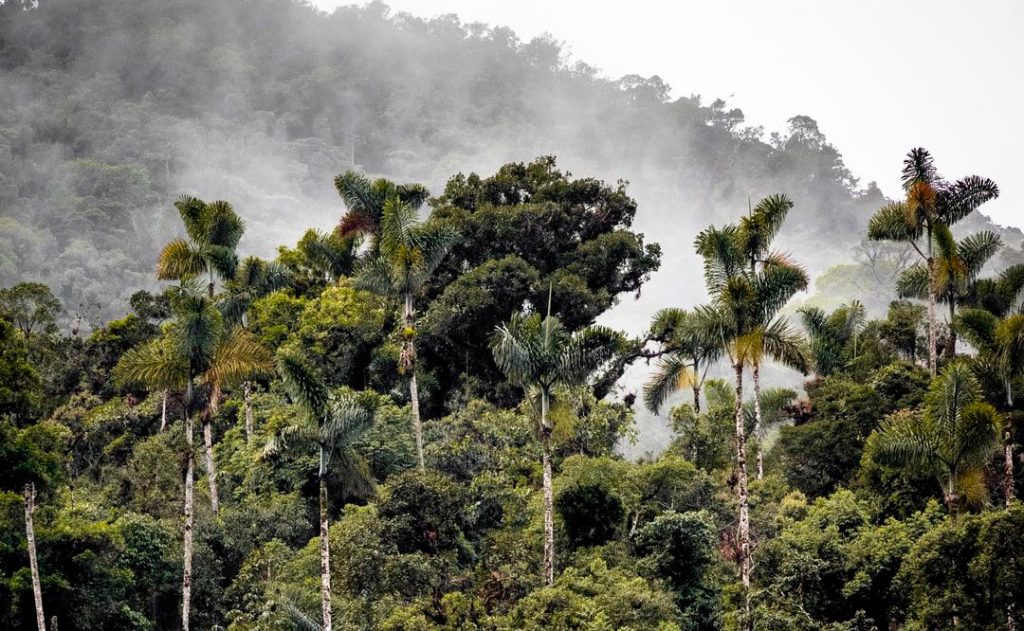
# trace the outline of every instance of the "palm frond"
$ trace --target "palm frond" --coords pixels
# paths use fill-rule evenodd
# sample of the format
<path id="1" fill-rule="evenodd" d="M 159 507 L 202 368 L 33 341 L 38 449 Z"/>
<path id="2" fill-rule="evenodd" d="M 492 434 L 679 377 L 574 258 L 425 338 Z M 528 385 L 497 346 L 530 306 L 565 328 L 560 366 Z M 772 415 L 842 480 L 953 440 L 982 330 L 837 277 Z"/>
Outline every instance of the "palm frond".
<path id="1" fill-rule="evenodd" d="M 869 221 L 868 230 L 868 237 L 872 240 L 886 240 L 900 242 L 911 242 L 920 238 L 923 233 L 923 225 L 908 219 L 909 210 L 906 204 L 902 202 L 898 202 L 885 205 L 874 214 Z"/>
<path id="2" fill-rule="evenodd" d="M 231 386 L 245 379 L 273 374 L 274 364 L 270 351 L 265 348 L 248 332 L 243 329 L 234 329 L 231 334 L 218 345 L 209 368 L 202 376 L 202 382 Z"/>
<path id="3" fill-rule="evenodd" d="M 902 298 L 926 299 L 929 294 L 929 275 L 927 267 L 921 263 L 916 263 L 903 270 L 897 279 L 897 295 Z"/>
<path id="4" fill-rule="evenodd" d="M 188 378 L 188 367 L 186 359 L 176 352 L 173 346 L 167 338 L 158 338 L 143 345 L 131 349 L 124 353 L 113 370 L 114 382 L 121 386 L 136 385 L 154 390 L 163 389 L 180 389 L 186 385 Z"/>
<path id="5" fill-rule="evenodd" d="M 329 412 L 329 392 L 322 379 L 305 359 L 296 353 L 288 351 L 283 351 L 278 354 L 277 361 L 277 368 L 285 388 L 289 395 L 318 425 L 326 419 Z"/>
<path id="6" fill-rule="evenodd" d="M 168 243 L 158 255 L 157 266 L 157 279 L 162 280 L 177 280 L 197 275 L 206 271 L 206 260 L 202 251 L 192 246 L 189 242 L 182 239 L 175 239 Z"/>
<path id="7" fill-rule="evenodd" d="M 1001 248 L 1003 244 L 1001 236 L 991 231 L 983 231 L 966 236 L 958 245 L 958 256 L 963 260 L 970 278 L 972 279 L 980 273 L 986 264 Z"/>
<path id="8" fill-rule="evenodd" d="M 670 355 L 661 359 L 657 365 L 657 371 L 643 387 L 643 395 L 645 404 L 652 413 L 658 414 L 662 406 L 671 395 L 684 388 L 692 386 L 695 378 L 692 363 L 676 355 Z"/>
<path id="9" fill-rule="evenodd" d="M 950 225 L 964 218 L 983 204 L 999 196 L 998 186 L 990 179 L 978 176 L 968 176 L 941 190 L 939 194 L 937 204 L 941 217 L 946 224 Z"/>

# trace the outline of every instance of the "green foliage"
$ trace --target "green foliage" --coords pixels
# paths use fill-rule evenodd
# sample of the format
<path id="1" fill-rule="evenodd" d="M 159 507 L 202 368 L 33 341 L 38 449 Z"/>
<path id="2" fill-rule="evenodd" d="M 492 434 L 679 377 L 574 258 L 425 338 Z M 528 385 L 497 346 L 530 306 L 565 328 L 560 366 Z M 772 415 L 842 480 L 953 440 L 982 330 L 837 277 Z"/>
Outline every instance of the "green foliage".
<path id="1" fill-rule="evenodd" d="M 22 282 L 0 290 L 0 316 L 16 326 L 26 338 L 30 339 L 35 334 L 53 334 L 57 331 L 56 319 L 62 310 L 61 303 L 51 292 L 47 285 L 37 282 Z"/>
<path id="2" fill-rule="evenodd" d="M 37 371 L 29 361 L 29 349 L 23 334 L 7 321 L 0 319 L 0 418 L 12 418 L 16 422 L 24 423 L 32 416 L 41 404 L 42 386 Z"/>
<path id="3" fill-rule="evenodd" d="M 1006 628 L 1006 617 L 1012 605 L 1018 605 L 1024 598 L 1021 577 L 1024 573 L 1021 543 L 1024 536 L 1024 517 L 1019 508 L 966 517 L 959 522 L 948 521 L 923 536 L 912 549 L 897 577 L 909 594 L 907 629 L 924 629 L 951 626 L 955 617 L 958 628 L 987 631 Z"/>
<path id="4" fill-rule="evenodd" d="M 537 590 L 519 602 L 503 621 L 506 626 L 530 631 L 554 628 L 592 631 L 656 629 L 660 631 L 678 630 L 680 615 L 670 594 L 652 586 L 646 581 L 621 568 L 610 567 L 602 560 L 595 560 L 585 567 L 569 567 L 557 580 L 555 585 Z"/>

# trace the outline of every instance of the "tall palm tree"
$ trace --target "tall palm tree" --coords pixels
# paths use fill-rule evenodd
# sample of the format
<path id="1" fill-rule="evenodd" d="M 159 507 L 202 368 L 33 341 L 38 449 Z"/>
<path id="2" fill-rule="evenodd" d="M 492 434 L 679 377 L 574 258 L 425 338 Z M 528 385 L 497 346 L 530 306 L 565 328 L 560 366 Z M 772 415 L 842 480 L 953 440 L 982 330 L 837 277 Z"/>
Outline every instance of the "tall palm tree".
<path id="1" fill-rule="evenodd" d="M 984 496 L 983 473 L 997 446 L 1001 420 L 995 408 L 982 400 L 981 386 L 966 362 L 955 362 L 948 365 L 933 382 L 926 397 L 922 412 L 901 411 L 891 416 L 882 423 L 872 448 L 875 458 L 884 463 L 907 467 L 918 472 L 935 475 L 942 487 L 944 499 L 950 514 L 955 517 L 959 514 L 963 492 L 975 497 Z"/>
<path id="2" fill-rule="evenodd" d="M 420 224 L 417 220 L 415 208 L 394 195 L 385 202 L 381 221 L 377 255 L 364 262 L 359 271 L 356 281 L 358 286 L 400 302 L 403 325 L 402 334 L 402 346 L 399 365 L 401 372 L 409 375 L 410 400 L 419 469 L 424 469 L 422 428 L 415 360 L 415 352 L 414 302 L 444 257 L 457 240 L 458 234 L 448 226 L 431 222 Z"/>
<path id="3" fill-rule="evenodd" d="M 969 176 L 952 183 L 943 180 L 935 167 L 931 154 L 923 148 L 915 148 L 910 151 L 905 159 L 901 177 L 905 196 L 903 201 L 888 204 L 877 210 L 869 222 L 868 235 L 870 239 L 909 243 L 918 254 L 927 272 L 929 370 L 934 378 L 937 367 L 936 328 L 936 303 L 938 299 L 938 288 L 934 250 L 936 230 L 941 226 L 949 227 L 964 218 L 984 203 L 997 197 L 999 193 L 997 185 L 991 180 L 977 176 Z"/>
<path id="4" fill-rule="evenodd" d="M 373 238 L 379 234 L 385 211 L 385 206 L 390 199 L 395 198 L 417 211 L 430 195 L 427 189 L 418 183 L 397 184 L 386 179 L 380 178 L 372 181 L 363 174 L 351 170 L 337 176 L 334 181 L 336 189 L 349 210 L 338 225 L 337 234 L 341 237 L 356 235 Z"/>
<path id="5" fill-rule="evenodd" d="M 219 513 L 219 496 L 217 484 L 217 470 L 212 441 L 212 422 L 217 413 L 223 389 L 251 377 L 272 371 L 272 357 L 245 329 L 228 327 L 212 299 L 188 283 L 173 292 L 173 307 L 176 318 L 167 335 L 126 353 L 116 367 L 116 374 L 122 383 L 136 383 L 149 388 L 186 388 L 185 411 L 202 402 L 199 412 L 203 428 L 205 457 L 213 512 Z M 191 442 L 190 428 L 194 416 L 187 414 L 186 434 Z M 203 398 L 194 397 L 194 385 L 202 386 Z"/>
<path id="6" fill-rule="evenodd" d="M 268 443 L 264 453 L 275 453 L 293 443 L 317 446 L 319 456 L 318 478 L 319 498 L 322 610 L 322 630 L 332 630 L 327 477 L 331 458 L 340 453 L 351 458 L 351 445 L 373 422 L 373 412 L 353 394 L 335 394 L 330 392 L 322 379 L 305 359 L 293 353 L 286 352 L 279 355 L 277 362 L 278 371 L 289 395 L 304 413 L 298 423 L 286 427 Z"/>
<path id="7" fill-rule="evenodd" d="M 544 579 L 547 585 L 553 585 L 555 558 L 552 477 L 550 440 L 553 428 L 549 414 L 552 392 L 557 385 L 580 385 L 610 354 L 605 342 L 612 337 L 611 332 L 601 327 L 590 327 L 574 333 L 565 329 L 558 319 L 551 315 L 551 291 L 549 287 L 547 314 L 544 318 L 538 313 L 528 315 L 517 313 L 505 324 L 497 327 L 491 342 L 491 348 L 496 363 L 510 381 L 528 390 L 532 389 L 539 400 L 539 432 L 542 451 L 544 532 Z"/>
<path id="8" fill-rule="evenodd" d="M 235 250 L 245 228 L 243 221 L 227 201 L 218 201 L 208 203 L 190 196 L 181 196 L 174 204 L 183 222 L 188 239 L 174 239 L 165 246 L 158 257 L 157 276 L 160 280 L 180 280 L 208 274 L 208 295 L 213 298 L 216 276 L 223 281 L 233 278 L 238 264 L 238 259 Z"/>
<path id="9" fill-rule="evenodd" d="M 256 300 L 289 286 L 292 279 L 291 271 L 286 267 L 274 261 L 266 261 L 253 255 L 243 260 L 237 269 L 234 277 L 225 283 L 225 290 L 220 297 L 219 306 L 228 322 L 246 329 L 249 309 Z M 252 382 L 247 379 L 242 382 L 245 430 L 247 442 L 251 442 L 253 431 Z"/>
<path id="10" fill-rule="evenodd" d="M 115 379 L 122 384 L 139 384 L 150 388 L 155 384 L 163 387 L 168 385 L 184 391 L 183 408 L 184 431 L 187 445 L 187 462 L 185 480 L 183 543 L 184 562 L 182 581 L 182 629 L 188 631 L 190 621 L 193 544 L 193 521 L 194 513 L 193 490 L 194 484 L 193 413 L 195 381 L 214 356 L 217 341 L 223 330 L 221 316 L 210 301 L 186 292 L 175 292 L 171 303 L 175 318 L 163 337 L 124 353 L 115 369 Z"/>
<path id="11" fill-rule="evenodd" d="M 763 198 L 740 219 L 737 237 L 748 264 L 750 276 L 756 277 L 759 269 L 763 270 L 770 266 L 786 265 L 795 277 L 802 274 L 802 283 L 798 283 L 798 290 L 805 290 L 809 280 L 804 270 L 773 251 L 772 244 L 794 203 L 785 195 L 776 194 Z M 750 360 L 754 390 L 754 402 L 755 418 L 754 433 L 757 439 L 757 479 L 763 479 L 763 436 L 764 426 L 761 407 L 761 388 L 760 371 L 763 359 L 768 358 L 806 374 L 806 360 L 799 348 L 799 338 L 790 331 L 786 319 L 774 320 L 776 314 L 766 312 L 760 325 L 752 334 L 750 339 L 752 343 Z"/>
<path id="12" fill-rule="evenodd" d="M 948 227 L 940 224 L 936 227 L 934 234 L 936 257 L 935 255 L 933 282 L 936 299 L 948 307 L 950 331 L 945 350 L 946 359 L 951 359 L 956 353 L 956 329 L 954 325 L 957 307 L 976 293 L 975 285 L 984 266 L 1002 247 L 1002 238 L 993 232 L 985 231 L 973 234 L 957 242 Z M 921 263 L 916 263 L 902 272 L 897 281 L 897 293 L 902 298 L 912 298 L 927 299 L 929 294 L 929 275 L 927 267 Z"/>
<path id="13" fill-rule="evenodd" d="M 980 372 L 1001 380 L 1005 390 L 1005 402 L 1007 411 L 1012 412 L 1015 401 L 1013 382 L 1024 375 L 1024 314 L 1018 313 L 1011 314 L 1002 319 L 987 311 L 981 309 L 967 308 L 958 313 L 955 325 L 969 342 L 979 351 L 974 360 L 974 365 Z M 1014 450 L 1012 414 L 1006 414 L 1003 430 L 1003 481 L 1004 501 L 1008 507 L 1015 500 L 1014 485 Z"/>
<path id="14" fill-rule="evenodd" d="M 704 310 L 689 312 L 684 309 L 670 308 L 659 311 L 654 317 L 650 330 L 650 338 L 661 343 L 657 373 L 644 385 L 644 402 L 655 415 L 671 394 L 687 386 L 692 388 L 695 412 L 699 414 L 701 409 L 701 390 L 711 364 L 720 359 L 724 352 L 714 320 L 707 317 Z"/>
<path id="15" fill-rule="evenodd" d="M 751 565 L 746 437 L 743 409 L 743 368 L 759 363 L 765 354 L 791 362 L 799 352 L 794 335 L 785 320 L 776 318 L 777 313 L 796 293 L 806 286 L 806 272 L 778 253 L 769 253 L 763 257 L 763 264 L 752 269 L 742 230 L 733 224 L 722 228 L 710 227 L 699 234 L 695 242 L 697 253 L 703 257 L 705 282 L 713 304 L 706 311 L 706 317 L 715 322 L 722 346 L 735 372 L 735 441 L 737 474 L 739 561 L 741 578 L 747 598 L 746 607 L 749 614 L 749 593 Z"/>
<path id="16" fill-rule="evenodd" d="M 848 361 L 857 357 L 857 341 L 867 322 L 866 310 L 863 304 L 855 300 L 848 304 L 842 305 L 828 315 L 818 307 L 801 308 L 798 312 L 809 337 L 815 371 L 821 376 L 828 376 L 846 365 Z"/>

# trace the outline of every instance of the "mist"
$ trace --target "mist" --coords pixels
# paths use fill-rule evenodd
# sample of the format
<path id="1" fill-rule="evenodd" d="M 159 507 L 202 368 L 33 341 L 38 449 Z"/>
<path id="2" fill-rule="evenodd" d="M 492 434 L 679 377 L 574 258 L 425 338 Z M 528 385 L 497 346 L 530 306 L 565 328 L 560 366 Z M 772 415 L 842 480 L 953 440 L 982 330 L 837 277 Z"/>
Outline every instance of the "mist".
<path id="1" fill-rule="evenodd" d="M 796 204 L 779 241 L 816 278 L 836 264 L 860 265 L 858 251 L 869 215 L 885 200 L 875 184 L 857 179 L 808 113 L 793 112 L 787 131 L 768 135 L 735 104 L 707 95 L 670 99 L 671 88 L 657 76 L 607 79 L 548 36 L 522 41 L 508 27 L 463 23 L 454 15 L 423 20 L 376 3 L 324 12 L 290 0 L 145 0 L 44 0 L 27 12 L 8 0 L 0 14 L 0 286 L 31 278 L 51 285 L 69 311 L 80 312 L 95 325 L 126 313 L 128 296 L 140 287 L 156 287 L 152 274 L 158 249 L 178 228 L 172 202 L 180 193 L 231 201 L 248 224 L 240 251 L 273 258 L 279 245 L 292 245 L 307 228 L 331 229 L 345 210 L 331 183 L 334 176 L 350 168 L 400 181 L 420 181 L 436 194 L 455 173 L 491 174 L 501 165 L 553 154 L 562 169 L 611 182 L 625 179 L 640 208 L 633 227 L 664 248 L 662 264 L 638 296 L 625 296 L 600 322 L 637 335 L 660 307 L 695 305 L 705 298 L 700 263 L 691 246 L 697 230 L 732 220 L 763 195 L 785 191 Z M 640 411 L 643 442 L 628 448 L 633 454 L 658 449 L 668 434 L 663 424 Z M 864 287 L 863 301 L 880 310 L 894 294 L 876 283 Z M 618 394 L 636 391 L 648 368 L 640 364 L 629 371 Z M 795 374 L 771 374 L 767 382 L 800 382 Z M 819 294 L 816 304 L 836 307 L 839 299 Z M 1014 231 L 1006 242 L 1019 246 L 1022 234 Z"/>

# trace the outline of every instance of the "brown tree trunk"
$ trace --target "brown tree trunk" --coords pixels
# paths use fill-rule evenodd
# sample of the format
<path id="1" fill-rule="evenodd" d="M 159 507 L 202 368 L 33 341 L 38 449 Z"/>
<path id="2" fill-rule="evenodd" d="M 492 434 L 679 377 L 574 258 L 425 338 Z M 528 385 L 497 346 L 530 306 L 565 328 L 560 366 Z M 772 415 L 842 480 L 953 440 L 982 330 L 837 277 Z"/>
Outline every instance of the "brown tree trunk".
<path id="1" fill-rule="evenodd" d="M 759 363 L 755 362 L 752 367 L 754 392 L 755 425 L 754 430 L 755 438 L 757 442 L 757 480 L 763 479 L 763 426 L 761 404 L 760 378 Z"/>
<path id="2" fill-rule="evenodd" d="M 739 562 L 745 602 L 745 620 L 743 626 L 745 630 L 750 630 L 750 593 L 751 571 L 751 553 L 749 523 L 749 503 L 748 492 L 746 442 L 743 408 L 743 364 L 739 363 L 734 366 L 736 382 L 735 393 L 735 431 L 737 470 Z"/>
<path id="3" fill-rule="evenodd" d="M 190 385 L 186 400 L 184 418 L 185 431 L 187 448 L 187 464 L 185 484 L 184 523 L 183 545 L 184 555 L 184 565 L 182 583 L 182 631 L 189 631 L 190 606 L 192 574 L 193 540 L 194 471 L 193 426 L 192 419 L 188 409 L 191 387 Z"/>
<path id="4" fill-rule="evenodd" d="M 252 395 L 252 387 L 251 382 L 245 381 L 243 385 L 244 399 L 245 430 L 247 443 L 251 443 L 253 432 L 253 413 L 251 397 Z"/>
<path id="5" fill-rule="evenodd" d="M 546 585 L 552 585 L 554 581 L 555 551 L 553 512 L 552 468 L 550 450 L 550 441 L 551 429 L 547 423 L 547 417 L 549 404 L 547 391 L 542 392 L 541 425 L 542 459 L 543 476 L 542 480 L 543 492 L 544 552 L 544 579 Z"/>
<path id="6" fill-rule="evenodd" d="M 930 255 L 927 260 L 927 268 L 929 277 L 928 298 L 928 365 L 931 376 L 935 378 L 937 371 L 937 338 L 936 334 L 937 324 L 936 307 L 937 299 L 936 290 L 935 267 L 934 258 Z"/>
<path id="7" fill-rule="evenodd" d="M 211 509 L 215 515 L 219 514 L 219 497 L 216 477 L 217 473 L 212 440 L 212 420 L 209 413 L 205 413 L 203 419 L 203 428 L 204 446 L 207 474 L 211 499 Z"/>
<path id="8" fill-rule="evenodd" d="M 328 505 L 327 486 L 325 464 L 325 458 L 323 448 L 319 451 L 321 460 L 319 480 L 320 526 L 321 579 L 323 631 L 331 631 L 332 627 L 331 608 L 331 590 Z"/>
<path id="9" fill-rule="evenodd" d="M 24 486 L 25 510 L 25 521 L 28 553 L 29 557 L 33 594 L 38 631 L 46 631 L 45 619 L 42 600 L 40 576 L 38 566 L 33 518 L 35 507 L 35 492 L 34 485 L 30 483 Z"/>

